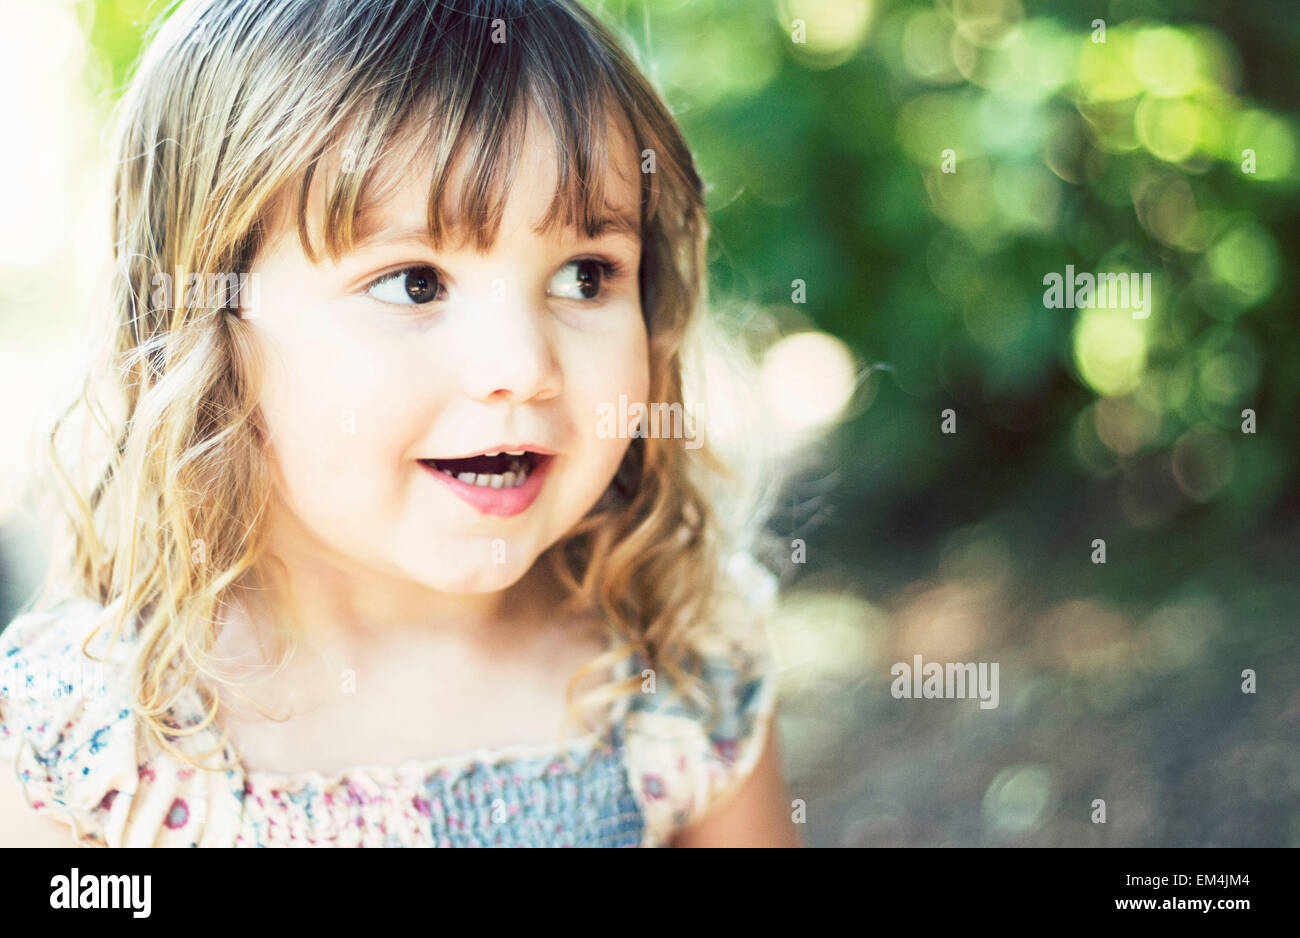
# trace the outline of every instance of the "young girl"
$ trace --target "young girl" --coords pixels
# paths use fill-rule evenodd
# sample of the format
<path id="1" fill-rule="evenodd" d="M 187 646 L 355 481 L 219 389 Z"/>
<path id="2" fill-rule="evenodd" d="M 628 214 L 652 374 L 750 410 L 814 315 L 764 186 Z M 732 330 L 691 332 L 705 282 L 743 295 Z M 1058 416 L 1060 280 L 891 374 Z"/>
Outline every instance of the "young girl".
<path id="1" fill-rule="evenodd" d="M 711 457 L 700 435 L 711 417 L 684 396 L 684 374 L 700 343 L 707 225 L 692 156 L 664 104 L 608 32 L 573 0 L 195 0 L 181 4 L 155 36 L 122 103 L 115 184 L 113 317 L 103 361 L 50 439 L 71 535 L 38 604 L 0 635 L 0 829 L 11 843 L 127 846 L 434 845 L 798 845 L 773 733 L 774 689 L 762 630 L 773 578 L 750 559 L 728 507 L 752 527 L 762 512 L 734 496 L 754 480 Z M 70 452 L 59 441 L 69 425 L 101 434 Z"/>

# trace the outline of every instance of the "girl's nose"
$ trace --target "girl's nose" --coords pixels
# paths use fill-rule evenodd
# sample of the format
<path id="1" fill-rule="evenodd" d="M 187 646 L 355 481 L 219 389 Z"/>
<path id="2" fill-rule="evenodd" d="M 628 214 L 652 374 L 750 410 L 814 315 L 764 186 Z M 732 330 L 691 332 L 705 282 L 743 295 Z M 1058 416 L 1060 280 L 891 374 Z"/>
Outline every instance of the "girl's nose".
<path id="1" fill-rule="evenodd" d="M 520 403 L 536 399 L 545 400 L 558 396 L 562 388 L 561 375 L 548 329 L 549 311 L 543 302 L 532 301 L 506 289 L 465 311 L 464 355 L 461 365 L 462 385 L 468 395 L 477 400 L 508 400 Z"/>

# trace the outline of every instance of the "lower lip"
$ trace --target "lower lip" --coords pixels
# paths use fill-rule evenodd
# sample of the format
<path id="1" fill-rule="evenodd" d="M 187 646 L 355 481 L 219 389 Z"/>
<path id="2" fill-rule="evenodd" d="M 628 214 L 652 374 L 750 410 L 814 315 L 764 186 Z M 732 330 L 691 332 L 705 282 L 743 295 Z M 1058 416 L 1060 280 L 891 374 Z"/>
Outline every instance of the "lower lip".
<path id="1" fill-rule="evenodd" d="M 520 514 L 530 507 L 539 494 L 555 457 L 547 455 L 534 467 L 522 485 L 511 488 L 493 488 L 465 483 L 429 464 L 421 462 L 420 466 L 435 478 L 448 486 L 453 493 L 483 514 L 508 517 Z"/>

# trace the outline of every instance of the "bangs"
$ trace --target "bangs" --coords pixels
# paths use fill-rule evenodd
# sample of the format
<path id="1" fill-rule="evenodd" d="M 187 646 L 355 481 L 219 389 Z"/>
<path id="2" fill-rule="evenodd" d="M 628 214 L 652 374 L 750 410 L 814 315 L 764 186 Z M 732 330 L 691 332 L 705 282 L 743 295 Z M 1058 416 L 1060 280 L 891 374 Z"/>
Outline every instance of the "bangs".
<path id="1" fill-rule="evenodd" d="M 481 252 L 494 243 L 523 150 L 528 121 L 541 120 L 549 130 L 557 151 L 556 189 L 539 233 L 563 226 L 595 239 L 609 217 L 605 188 L 609 166 L 610 120 L 624 122 L 634 149 L 631 159 L 659 141 L 644 138 L 635 95 L 626 87 L 609 52 L 592 34 L 600 25 L 561 5 L 497 1 L 471 17 L 444 3 L 356 3 L 338 14 L 345 22 L 324 36 L 308 35 L 309 59 L 328 72 L 322 83 L 331 95 L 332 131 L 309 156 L 296 197 L 296 222 L 305 253 L 315 262 L 307 201 L 314 181 L 324 193 L 324 248 L 335 261 L 371 232 L 365 231 L 365 215 L 400 185 L 412 165 L 431 172 L 426 211 L 428 236 L 434 245 L 471 240 Z M 634 161 L 641 192 L 639 223 L 643 232 L 652 220 L 659 198 L 655 172 L 642 172 Z M 462 175 L 458 191 L 451 191 L 454 172 Z"/>

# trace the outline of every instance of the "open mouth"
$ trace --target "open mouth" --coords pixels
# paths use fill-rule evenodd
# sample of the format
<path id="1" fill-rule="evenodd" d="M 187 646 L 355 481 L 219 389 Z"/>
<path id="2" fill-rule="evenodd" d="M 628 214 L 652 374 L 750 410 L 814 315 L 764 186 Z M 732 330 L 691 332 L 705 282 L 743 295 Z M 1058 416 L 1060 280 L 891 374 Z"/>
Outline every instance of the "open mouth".
<path id="1" fill-rule="evenodd" d="M 525 450 L 521 451 L 490 453 L 459 459 L 426 459 L 419 462 L 466 484 L 487 488 L 517 488 L 523 485 L 530 474 L 552 457 L 540 453 Z"/>

